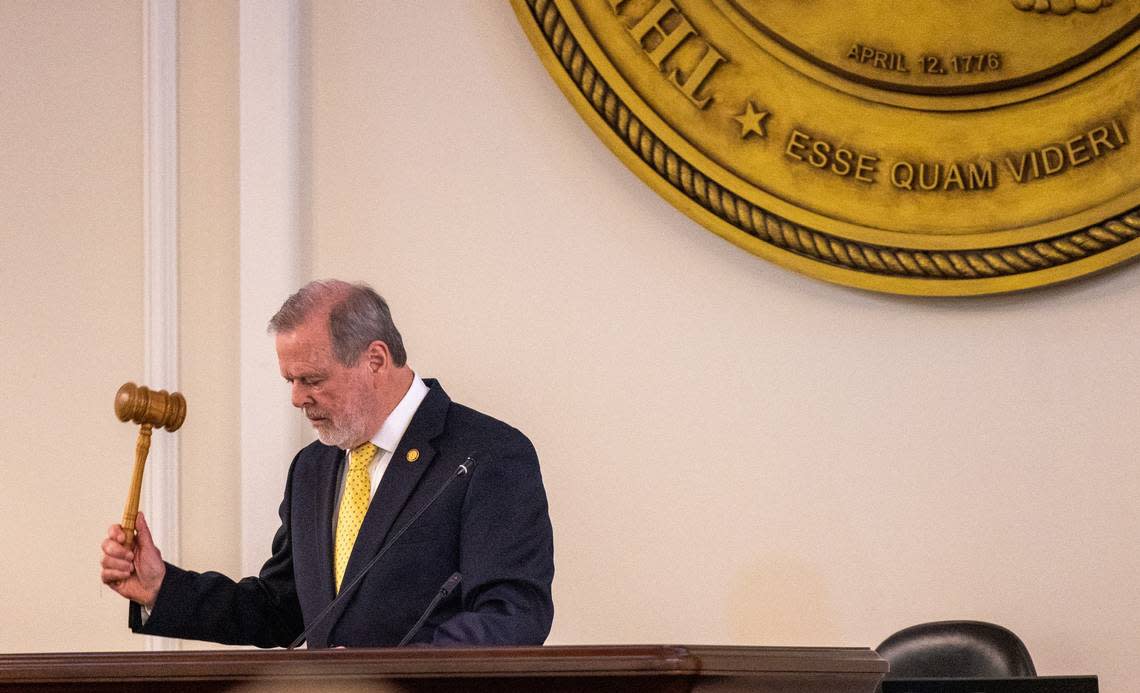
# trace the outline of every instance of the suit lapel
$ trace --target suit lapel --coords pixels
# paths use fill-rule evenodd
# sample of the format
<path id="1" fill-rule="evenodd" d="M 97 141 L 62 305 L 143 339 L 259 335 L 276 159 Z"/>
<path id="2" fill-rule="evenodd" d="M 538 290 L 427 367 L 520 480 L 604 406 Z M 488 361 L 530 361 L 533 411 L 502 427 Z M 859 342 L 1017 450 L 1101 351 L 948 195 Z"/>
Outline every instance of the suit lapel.
<path id="1" fill-rule="evenodd" d="M 311 618 L 326 604 L 334 598 L 332 569 L 332 511 L 335 501 L 339 469 L 344 453 L 335 447 L 323 447 L 293 480 L 293 514 L 290 520 L 294 555 L 294 575 L 298 595 L 306 611 L 306 617 Z M 309 643 L 324 643 L 326 631 L 319 628 L 309 636 Z"/>
<path id="2" fill-rule="evenodd" d="M 321 474 L 319 479 L 316 524 L 316 549 L 319 558 L 318 565 L 325 567 L 319 571 L 320 579 L 319 586 L 322 603 L 330 601 L 335 597 L 335 582 L 333 572 L 334 557 L 333 510 L 336 506 L 336 497 L 341 469 L 345 463 L 345 454 L 337 448 L 330 448 L 329 459 L 320 465 Z"/>
<path id="3" fill-rule="evenodd" d="M 436 452 L 432 442 L 443 430 L 450 399 L 434 380 L 427 380 L 429 392 L 414 415 L 404 435 L 390 460 L 359 531 L 345 574 L 343 584 L 348 584 L 380 550 L 392 532 L 394 522 L 404 508 L 423 475 L 435 458 Z M 416 449 L 420 456 L 413 462 L 408 462 L 408 451 Z"/>

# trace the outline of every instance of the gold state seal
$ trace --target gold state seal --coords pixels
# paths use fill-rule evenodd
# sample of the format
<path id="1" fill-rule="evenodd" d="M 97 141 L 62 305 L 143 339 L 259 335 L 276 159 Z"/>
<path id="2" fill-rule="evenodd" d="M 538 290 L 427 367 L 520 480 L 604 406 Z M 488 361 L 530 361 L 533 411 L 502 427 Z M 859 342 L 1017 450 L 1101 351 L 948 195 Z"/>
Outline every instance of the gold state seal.
<path id="1" fill-rule="evenodd" d="M 762 257 L 821 279 L 877 291 L 926 295 L 957 295 L 1002 292 L 1049 284 L 1100 270 L 1140 253 L 1140 81 L 1140 0 L 980 0 L 973 2 L 864 0 L 513 0 L 516 13 L 535 49 L 568 98 L 612 150 L 658 192 L 706 228 Z"/>

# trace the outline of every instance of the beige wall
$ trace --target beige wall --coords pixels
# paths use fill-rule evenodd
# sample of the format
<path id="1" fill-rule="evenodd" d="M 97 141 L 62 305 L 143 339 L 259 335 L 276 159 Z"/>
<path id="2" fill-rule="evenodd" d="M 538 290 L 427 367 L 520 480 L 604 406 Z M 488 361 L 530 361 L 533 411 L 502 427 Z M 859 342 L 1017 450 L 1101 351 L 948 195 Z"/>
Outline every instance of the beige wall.
<path id="1" fill-rule="evenodd" d="M 109 524 L 120 516 L 129 480 L 134 433 L 114 419 L 113 394 L 123 381 L 137 378 L 142 369 L 142 162 L 141 17 L 137 3 L 28 2 L 0 1 L 0 206 L 0 381 L 8 401 L 0 426 L 4 496 L 0 514 L 6 567 L 0 573 L 0 652 L 130 647 L 121 600 L 103 589 L 97 578 L 98 545 Z"/>
<path id="2" fill-rule="evenodd" d="M 136 428 L 116 422 L 111 408 L 114 391 L 126 380 L 141 381 L 144 374 L 143 178 L 144 170 L 143 6 L 140 2 L 55 3 L 0 1 L 0 91 L 0 195 L 6 213 L 0 218 L 0 351 L 4 390 L 15 399 L 0 423 L 0 437 L 8 445 L 2 468 L 7 502 L 0 506 L 4 551 L 27 566 L 0 574 L 0 614 L 6 624 L 25 623 L 25 628 L 0 628 L 0 651 L 137 649 L 145 643 L 127 631 L 125 603 L 98 583 L 98 545 L 108 525 L 120 517 L 130 479 Z M 178 435 L 182 448 L 180 522 L 182 564 L 238 572 L 237 309 L 237 5 L 233 2 L 181 2 L 179 17 L 180 234 L 181 388 L 190 402 L 190 423 Z M 67 435 L 64 463 L 52 465 L 50 457 L 58 436 Z"/>
<path id="3" fill-rule="evenodd" d="M 592 135 L 540 65 L 506 3 L 347 3 L 321 1 L 308 9 L 310 98 L 301 105 L 311 126 L 310 228 L 303 252 L 315 275 L 369 279 L 389 298 L 419 373 L 440 378 L 452 397 L 512 422 L 532 438 L 541 454 L 557 537 L 556 619 L 551 643 L 644 642 L 873 645 L 895 629 L 928 619 L 977 618 L 1003 623 L 1023 636 L 1043 673 L 1099 673 L 1104 691 L 1123 691 L 1139 672 L 1131 652 L 1140 619 L 1137 433 L 1140 369 L 1128 356 L 1139 339 L 1140 273 L 1132 266 L 1072 285 L 997 299 L 928 301 L 878 296 L 825 285 L 762 262 L 701 229 L 644 186 Z M 29 553 L 48 582 L 36 599 L 26 599 L 28 575 L 4 572 L 2 615 L 33 623 L 20 637 L 0 630 L 0 651 L 139 648 L 123 627 L 123 607 L 94 580 L 98 536 L 121 509 L 134 433 L 110 418 L 110 394 L 141 369 L 139 17 L 136 4 L 84 5 L 83 11 L 0 2 L 4 14 L 33 12 L 33 20 L 1 16 L 2 134 L 17 143 L 0 168 L 0 194 L 12 211 L 1 220 L 3 383 L 27 402 L 0 424 L 9 452 L 4 464 L 8 554 Z M 180 183 L 182 382 L 192 410 L 182 437 L 182 554 L 188 567 L 234 571 L 239 563 L 237 382 L 237 4 L 186 2 L 180 9 Z M 64 516 L 35 515 L 46 473 L 44 437 L 63 415 L 80 426 L 86 463 L 59 475 L 70 510 Z M 76 614 L 75 628 L 53 628 L 47 614 L 61 602 Z M 67 275 L 77 294 L 39 280 L 48 269 Z M 275 505 L 281 489 L 266 488 L 265 503 Z"/>

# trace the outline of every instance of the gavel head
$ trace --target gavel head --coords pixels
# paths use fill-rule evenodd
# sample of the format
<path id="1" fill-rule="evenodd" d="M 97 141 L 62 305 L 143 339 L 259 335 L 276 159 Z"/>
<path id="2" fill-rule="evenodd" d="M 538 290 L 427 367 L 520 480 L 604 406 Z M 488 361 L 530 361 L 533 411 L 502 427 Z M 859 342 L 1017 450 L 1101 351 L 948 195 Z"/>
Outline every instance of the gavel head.
<path id="1" fill-rule="evenodd" d="M 179 392 L 169 393 L 164 390 L 152 391 L 144 386 L 139 386 L 129 381 L 120 387 L 115 398 L 115 412 L 120 421 L 129 421 L 139 424 L 149 424 L 174 432 L 183 424 L 186 413 L 186 400 Z"/>

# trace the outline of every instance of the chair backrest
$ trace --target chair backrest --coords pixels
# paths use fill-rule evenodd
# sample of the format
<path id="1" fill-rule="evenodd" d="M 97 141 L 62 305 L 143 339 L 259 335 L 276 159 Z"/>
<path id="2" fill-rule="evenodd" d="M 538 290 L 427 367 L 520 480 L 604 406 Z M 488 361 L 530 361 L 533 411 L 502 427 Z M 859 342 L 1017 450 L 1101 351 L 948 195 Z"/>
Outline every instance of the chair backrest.
<path id="1" fill-rule="evenodd" d="M 1037 676 L 1030 654 L 1022 641 L 1008 629 L 991 623 L 972 621 L 941 621 L 919 624 L 896 632 L 881 643 L 876 649 L 879 655 L 890 664 L 889 678 L 961 677 L 1010 677 Z"/>

